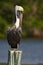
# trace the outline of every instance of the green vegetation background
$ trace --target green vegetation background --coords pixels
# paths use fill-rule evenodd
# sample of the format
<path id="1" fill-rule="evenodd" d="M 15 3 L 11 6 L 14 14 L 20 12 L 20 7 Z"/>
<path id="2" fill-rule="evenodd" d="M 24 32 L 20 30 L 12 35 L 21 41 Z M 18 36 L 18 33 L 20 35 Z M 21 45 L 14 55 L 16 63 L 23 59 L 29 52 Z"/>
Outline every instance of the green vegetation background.
<path id="1" fill-rule="evenodd" d="M 33 30 L 31 29 L 36 29 L 42 31 L 43 31 L 43 0 L 0 0 L 0 38 L 6 38 L 6 31 L 7 27 L 12 25 L 12 21 L 15 20 L 14 13 L 14 9 L 15 5 L 18 5 L 23 6 L 24 10 L 23 24 L 23 29 L 22 27 L 23 31 L 22 33 L 24 38 L 28 37 L 32 37 L 30 36 L 34 33 L 30 32 Z"/>

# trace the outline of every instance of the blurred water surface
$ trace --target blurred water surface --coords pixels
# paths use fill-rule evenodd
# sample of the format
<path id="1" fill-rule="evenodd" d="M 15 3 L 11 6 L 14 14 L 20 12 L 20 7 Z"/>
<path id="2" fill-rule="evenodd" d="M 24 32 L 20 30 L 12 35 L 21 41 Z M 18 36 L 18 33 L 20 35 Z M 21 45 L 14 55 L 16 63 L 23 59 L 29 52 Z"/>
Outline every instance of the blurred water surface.
<path id="1" fill-rule="evenodd" d="M 26 64 L 25 63 L 27 64 L 32 63 L 38 64 L 36 63 L 43 63 L 43 40 L 38 40 L 40 39 L 36 40 L 38 39 L 24 39 L 26 40 L 22 40 L 20 46 L 20 50 L 24 51 L 23 52 L 22 61 L 22 63 Z M 9 46 L 7 42 L 7 40 L 4 40 L 0 39 L 0 62 L 7 62 L 8 56 L 8 52 Z"/>

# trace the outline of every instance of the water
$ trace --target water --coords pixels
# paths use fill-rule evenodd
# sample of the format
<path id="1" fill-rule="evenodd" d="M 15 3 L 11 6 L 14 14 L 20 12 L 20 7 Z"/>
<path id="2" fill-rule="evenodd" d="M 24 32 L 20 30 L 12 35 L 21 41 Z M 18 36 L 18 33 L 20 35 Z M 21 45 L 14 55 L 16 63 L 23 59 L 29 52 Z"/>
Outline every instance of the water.
<path id="1" fill-rule="evenodd" d="M 27 39 L 29 40 L 22 40 L 20 46 L 20 50 L 24 51 L 23 52 L 22 61 L 22 63 L 27 63 L 25 64 L 29 63 L 27 64 L 32 63 L 38 64 L 36 63 L 43 63 L 43 40 L 31 39 Z M 7 40 L 0 40 L 0 62 L 7 62 L 8 56 L 8 50 L 9 46 L 7 42 Z"/>

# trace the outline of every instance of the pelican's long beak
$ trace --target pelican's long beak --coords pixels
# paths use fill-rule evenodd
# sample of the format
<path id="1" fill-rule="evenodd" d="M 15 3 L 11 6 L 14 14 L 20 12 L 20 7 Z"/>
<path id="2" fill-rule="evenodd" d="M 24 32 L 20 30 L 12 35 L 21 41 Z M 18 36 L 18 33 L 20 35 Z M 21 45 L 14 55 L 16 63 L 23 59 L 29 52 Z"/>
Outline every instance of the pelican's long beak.
<path id="1" fill-rule="evenodd" d="M 15 9 L 16 21 L 15 25 L 16 27 L 17 28 L 22 25 L 22 22 L 23 12 L 24 11 L 23 7 L 17 5 L 16 4 Z"/>

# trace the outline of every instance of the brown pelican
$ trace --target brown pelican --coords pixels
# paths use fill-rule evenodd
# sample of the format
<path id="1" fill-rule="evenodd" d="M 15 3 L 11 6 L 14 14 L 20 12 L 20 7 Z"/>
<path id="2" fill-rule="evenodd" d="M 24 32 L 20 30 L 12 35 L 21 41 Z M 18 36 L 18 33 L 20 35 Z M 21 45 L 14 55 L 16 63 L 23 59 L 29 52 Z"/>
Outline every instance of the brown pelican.
<path id="1" fill-rule="evenodd" d="M 17 48 L 17 45 L 20 44 L 21 37 L 22 35 L 21 36 L 22 32 L 22 24 L 23 12 L 24 11 L 23 7 L 17 5 L 16 4 L 15 9 L 16 21 L 13 25 L 12 27 L 8 27 L 7 33 L 7 37 L 8 43 L 11 47 L 12 48 Z"/>

